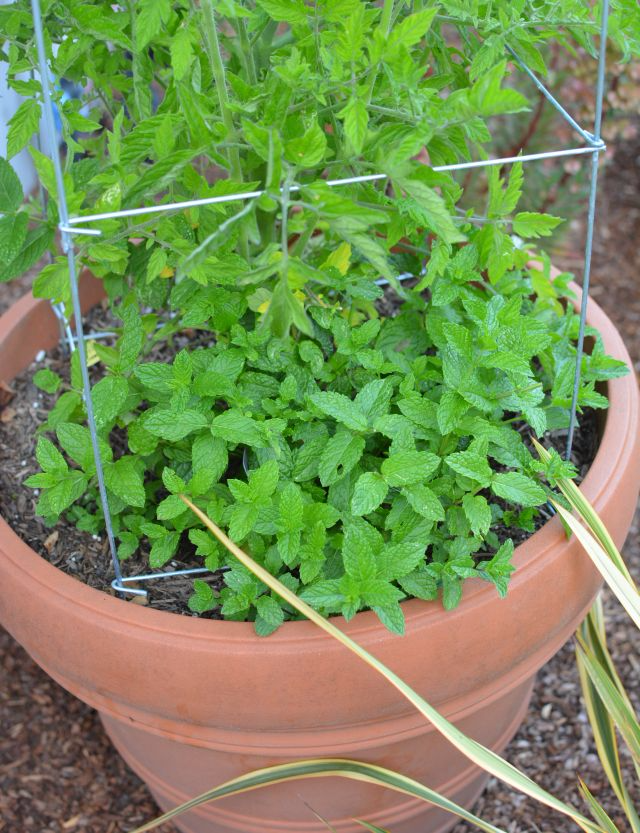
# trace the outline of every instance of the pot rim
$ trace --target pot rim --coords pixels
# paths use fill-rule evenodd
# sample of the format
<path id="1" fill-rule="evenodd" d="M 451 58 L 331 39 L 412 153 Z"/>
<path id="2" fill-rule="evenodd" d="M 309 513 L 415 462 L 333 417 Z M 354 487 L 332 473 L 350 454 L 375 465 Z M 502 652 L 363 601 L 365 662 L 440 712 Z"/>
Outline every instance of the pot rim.
<path id="1" fill-rule="evenodd" d="M 0 515 L 0 554 L 36 582 L 73 604 L 95 612 L 124 630 L 134 628 L 156 634 L 171 634 L 174 639 L 232 642 L 236 648 L 260 644 L 262 650 L 269 650 L 269 643 L 280 651 L 284 645 L 313 641 L 324 642 L 332 639 L 309 620 L 287 621 L 266 640 L 256 635 L 252 622 L 201 619 L 132 604 L 81 582 L 49 563 L 17 535 L 4 518 Z M 618 487 L 625 459 L 633 448 L 636 439 L 631 428 L 638 423 L 637 383 L 632 363 L 618 330 L 598 304 L 590 298 L 587 309 L 587 323 L 600 331 L 607 353 L 627 363 L 631 373 L 608 382 L 609 409 L 597 454 L 580 488 L 597 510 Z M 446 614 L 453 628 L 458 618 L 474 608 L 502 602 L 492 585 L 478 578 L 465 580 L 463 596 L 458 608 L 445 612 L 440 601 L 406 600 L 402 605 L 408 628 Z M 524 542 L 516 547 L 513 559 L 515 568 L 509 588 L 527 581 L 532 573 L 544 569 L 555 548 L 567 541 L 559 517 L 554 517 Z M 48 306 L 46 301 L 26 294 L 0 317 L 0 351 L 24 318 L 39 312 L 38 308 Z M 352 637 L 359 636 L 375 640 L 381 633 L 391 637 L 372 610 L 358 613 L 347 623 L 342 616 L 332 617 L 332 622 Z M 624 424 L 614 424 L 608 415 L 615 411 L 617 420 L 624 420 Z M 577 285 L 571 284 L 579 304 L 581 292 Z"/>

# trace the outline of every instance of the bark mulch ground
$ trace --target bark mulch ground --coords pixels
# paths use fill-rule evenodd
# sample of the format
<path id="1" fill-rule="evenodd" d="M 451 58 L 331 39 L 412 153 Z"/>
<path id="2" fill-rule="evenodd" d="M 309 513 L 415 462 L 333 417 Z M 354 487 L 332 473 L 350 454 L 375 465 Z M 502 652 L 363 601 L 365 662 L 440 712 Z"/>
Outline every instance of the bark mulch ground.
<path id="1" fill-rule="evenodd" d="M 83 831 L 94 833 L 124 833 L 157 814 L 157 809 L 145 786 L 131 773 L 108 742 L 95 713 L 54 684 L 4 631 L 0 631 L 0 826 L 1 833 L 57 833 Z M 622 830 L 625 824 L 599 765 L 581 698 L 572 647 L 569 643 L 540 673 L 528 717 L 505 753 L 509 760 L 555 794 L 578 805 L 577 780 L 580 775 Z M 640 290 L 636 282 L 640 264 L 637 235 L 640 224 L 640 141 L 618 148 L 615 167 L 607 170 L 601 191 L 591 292 L 622 331 L 636 368 L 640 370 Z M 492 780 L 474 810 L 486 819 L 512 833 L 573 833 L 577 828 L 567 820 L 507 790 Z M 605 601 L 611 652 L 631 698 L 640 696 L 640 659 L 634 649 L 638 644 L 637 634 L 618 604 L 608 596 Z M 554 260 L 560 267 L 580 271 L 582 224 L 578 221 Z M 640 516 L 636 518 L 624 551 L 629 567 L 640 579 Z M 27 284 L 1 287 L 0 310 L 16 299 Z M 472 829 L 463 822 L 455 827 L 455 833 L 467 833 Z M 176 828 L 166 824 L 160 833 L 172 833 Z M 626 760 L 630 786 L 633 782 L 630 763 Z"/>

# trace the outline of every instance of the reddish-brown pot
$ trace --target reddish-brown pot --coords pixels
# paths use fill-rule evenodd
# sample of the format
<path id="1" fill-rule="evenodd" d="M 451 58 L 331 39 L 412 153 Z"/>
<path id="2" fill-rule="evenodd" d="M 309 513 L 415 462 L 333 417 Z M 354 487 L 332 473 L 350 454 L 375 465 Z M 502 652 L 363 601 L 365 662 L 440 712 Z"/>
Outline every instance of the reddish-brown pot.
<path id="1" fill-rule="evenodd" d="M 162 808 L 169 808 L 229 778 L 263 766 L 316 756 L 356 758 L 398 769 L 469 807 L 485 784 L 485 776 L 445 742 L 384 679 L 307 621 L 288 623 L 267 639 L 256 638 L 251 624 L 188 618 L 134 605 L 88 587 L 58 570 L 37 555 L 0 519 L 0 621 L 52 678 L 100 712 L 107 732 L 128 763 L 146 781 Z M 463 601 L 455 611 L 445 612 L 439 603 L 405 602 L 406 637 L 391 636 L 371 613 L 360 613 L 349 624 L 337 618 L 337 624 L 405 679 L 461 729 L 499 752 L 503 749 L 524 717 L 536 672 L 572 634 L 599 589 L 599 577 L 575 540 L 567 540 L 556 518 L 515 550 L 515 571 L 506 600 L 500 600 L 493 587 L 478 580 L 466 581 Z M 398 833 L 433 833 L 446 830 L 455 820 L 442 811 L 388 790 L 339 779 L 311 779 L 216 802 L 182 817 L 176 825 L 187 833 L 323 833 L 326 829 L 311 810 L 328 819 L 339 833 L 361 831 L 352 819 L 360 817 Z M 631 520 L 640 481 L 638 395 L 635 377 L 631 375 L 609 383 L 610 406 L 599 451 L 583 486 L 619 545 L 623 542 Z M 0 319 L 0 379 L 7 381 L 27 366 L 39 349 L 51 347 L 59 333 L 47 304 L 25 298 Z M 608 353 L 630 362 L 617 330 L 594 302 L 589 303 L 589 322 L 601 331 Z M 87 306 L 96 299 L 97 284 L 84 286 Z"/>

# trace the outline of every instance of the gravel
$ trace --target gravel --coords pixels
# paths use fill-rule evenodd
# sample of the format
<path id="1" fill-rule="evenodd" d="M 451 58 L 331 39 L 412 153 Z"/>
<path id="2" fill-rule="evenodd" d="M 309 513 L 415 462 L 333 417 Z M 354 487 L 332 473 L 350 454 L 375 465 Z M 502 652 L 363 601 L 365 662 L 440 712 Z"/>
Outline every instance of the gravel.
<path id="1" fill-rule="evenodd" d="M 56 833 L 82 831 L 93 833 L 125 833 L 158 812 L 145 786 L 128 769 L 107 741 L 96 714 L 52 682 L 5 632 L 0 630 L 0 831 L 12 833 Z M 622 831 L 627 828 L 600 767 L 581 699 L 572 645 L 568 643 L 540 673 L 527 719 L 506 751 L 507 758 L 551 792 L 580 806 L 576 782 L 580 775 Z M 640 371 L 640 294 L 636 280 L 640 266 L 637 233 L 640 226 L 640 142 L 635 140 L 618 148 L 615 167 L 607 170 L 601 191 L 592 276 L 592 293 L 622 331 L 636 367 Z M 577 829 L 569 820 L 514 793 L 492 780 L 474 808 L 478 814 L 510 833 L 571 833 Z M 611 652 L 630 695 L 639 707 L 640 663 L 637 632 L 617 603 L 606 593 L 605 601 Z M 554 259 L 557 266 L 580 271 L 583 222 L 576 222 Z M 640 518 L 638 514 L 623 551 L 631 571 L 640 580 Z M 27 285 L 25 281 L 0 288 L 0 309 L 12 302 Z M 623 758 L 630 788 L 634 782 L 629 758 Z M 460 822 L 453 833 L 466 833 L 473 828 Z M 176 828 L 165 824 L 160 833 L 172 833 Z M 640 790 L 635 790 L 635 799 L 640 804 Z"/>

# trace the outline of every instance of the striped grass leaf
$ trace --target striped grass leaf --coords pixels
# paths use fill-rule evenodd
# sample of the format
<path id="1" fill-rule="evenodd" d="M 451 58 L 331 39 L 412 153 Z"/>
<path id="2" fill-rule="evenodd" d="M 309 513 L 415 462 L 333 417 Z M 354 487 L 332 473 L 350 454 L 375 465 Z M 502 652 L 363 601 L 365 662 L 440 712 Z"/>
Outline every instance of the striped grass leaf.
<path id="1" fill-rule="evenodd" d="M 247 792 L 255 789 L 285 782 L 314 777 L 343 777 L 384 787 L 433 804 L 456 815 L 488 833 L 501 833 L 505 832 L 416 781 L 399 773 L 374 765 L 346 759 L 311 759 L 257 770 L 229 781 L 200 795 L 169 811 L 160 817 L 137 828 L 133 833 L 145 833 L 189 810 L 218 799 Z M 370 830 L 377 831 L 381 829 L 369 826 Z"/>
<path id="2" fill-rule="evenodd" d="M 588 833 L 600 832 L 601 828 L 568 804 L 562 801 L 545 790 L 511 764 L 492 751 L 466 735 L 451 723 L 398 676 L 380 661 L 345 634 L 330 621 L 326 619 L 275 578 L 232 541 L 207 515 L 182 494 L 182 499 L 224 546 L 231 553 L 261 581 L 273 590 L 295 609 L 341 643 L 383 676 L 450 742 L 470 760 L 484 770 L 507 784 L 568 817 Z"/>

